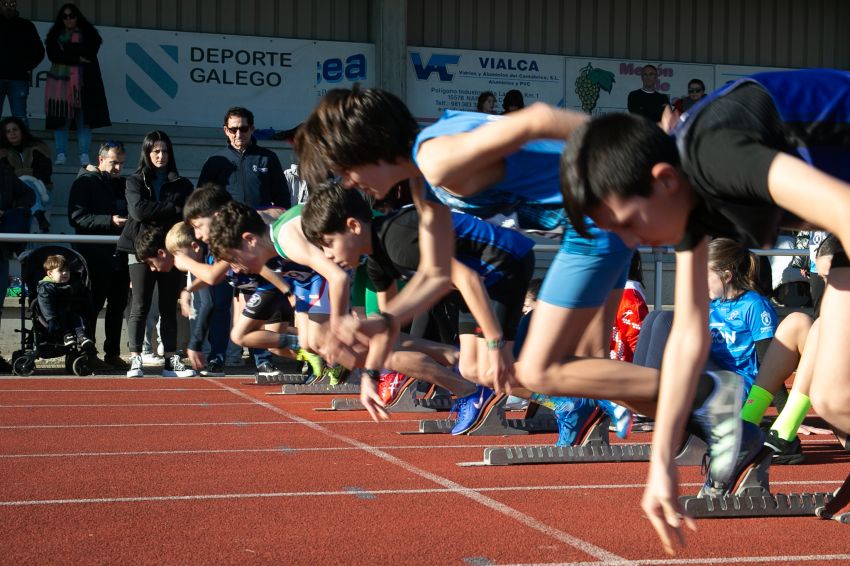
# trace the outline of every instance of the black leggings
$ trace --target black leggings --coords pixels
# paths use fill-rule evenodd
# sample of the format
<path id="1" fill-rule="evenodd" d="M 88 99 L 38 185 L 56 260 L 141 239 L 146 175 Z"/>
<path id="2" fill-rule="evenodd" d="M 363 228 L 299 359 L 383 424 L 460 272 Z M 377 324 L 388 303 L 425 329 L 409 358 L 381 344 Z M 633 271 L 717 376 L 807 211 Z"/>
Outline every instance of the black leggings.
<path id="1" fill-rule="evenodd" d="M 147 264 L 139 263 L 129 265 L 129 271 L 132 288 L 132 295 L 130 313 L 128 319 L 128 346 L 130 351 L 137 353 L 142 352 L 146 320 L 149 312 L 154 288 L 158 288 L 160 319 L 160 335 L 165 353 L 171 353 L 176 351 L 176 345 L 177 323 L 176 312 L 179 290 L 184 286 L 185 274 L 176 269 L 164 273 L 151 271 Z"/>

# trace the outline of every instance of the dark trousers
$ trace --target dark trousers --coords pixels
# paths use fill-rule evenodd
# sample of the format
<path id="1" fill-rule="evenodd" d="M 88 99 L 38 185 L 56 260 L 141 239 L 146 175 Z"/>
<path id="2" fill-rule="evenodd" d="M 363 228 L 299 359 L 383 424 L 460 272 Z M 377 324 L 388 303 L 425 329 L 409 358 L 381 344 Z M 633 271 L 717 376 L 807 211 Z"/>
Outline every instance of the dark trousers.
<path id="1" fill-rule="evenodd" d="M 158 290 L 158 303 L 160 311 L 160 335 L 165 352 L 170 353 L 176 350 L 177 319 L 176 314 L 178 295 L 179 290 L 184 286 L 185 274 L 174 268 L 169 272 L 154 272 L 144 263 L 129 264 L 129 275 L 132 286 L 132 293 L 130 313 L 128 319 L 128 347 L 131 352 L 141 353 L 144 339 L 145 326 L 155 286 Z"/>
<path id="2" fill-rule="evenodd" d="M 120 339 L 124 322 L 124 314 L 129 298 L 129 285 L 130 281 L 126 255 L 121 254 L 113 259 L 112 265 L 100 265 L 95 262 L 89 261 L 89 275 L 91 283 L 92 309 L 89 319 L 88 325 L 91 337 L 95 337 L 98 316 L 105 303 L 106 309 L 104 320 L 105 339 L 103 345 L 104 356 L 115 356 L 120 355 L 121 346 Z"/>

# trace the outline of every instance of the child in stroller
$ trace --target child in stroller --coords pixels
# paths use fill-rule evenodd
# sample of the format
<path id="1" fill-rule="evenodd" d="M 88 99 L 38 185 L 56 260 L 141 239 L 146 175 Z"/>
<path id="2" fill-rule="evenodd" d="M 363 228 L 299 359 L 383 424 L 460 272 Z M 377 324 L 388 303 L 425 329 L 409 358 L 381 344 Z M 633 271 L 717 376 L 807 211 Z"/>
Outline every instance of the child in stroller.
<path id="1" fill-rule="evenodd" d="M 81 350 L 92 348 L 93 342 L 87 335 L 84 313 L 90 308 L 87 290 L 77 278 L 72 280 L 69 262 L 63 255 L 57 254 L 48 256 L 43 265 L 46 275 L 38 284 L 37 290 L 39 310 L 46 321 L 49 333 L 53 335 L 63 334 L 63 346 L 70 347 L 75 345 Z"/>
<path id="2" fill-rule="evenodd" d="M 25 376 L 33 373 L 36 359 L 54 358 L 64 355 L 66 371 L 79 375 L 90 375 L 89 356 L 94 352 L 94 344 L 88 334 L 85 322 L 91 306 L 88 271 L 85 260 L 74 250 L 58 246 L 44 246 L 26 253 L 20 258 L 23 283 L 23 291 L 21 297 L 21 350 L 13 354 L 13 369 L 15 374 Z M 29 315 L 33 329 L 27 330 L 25 322 L 25 313 Z"/>

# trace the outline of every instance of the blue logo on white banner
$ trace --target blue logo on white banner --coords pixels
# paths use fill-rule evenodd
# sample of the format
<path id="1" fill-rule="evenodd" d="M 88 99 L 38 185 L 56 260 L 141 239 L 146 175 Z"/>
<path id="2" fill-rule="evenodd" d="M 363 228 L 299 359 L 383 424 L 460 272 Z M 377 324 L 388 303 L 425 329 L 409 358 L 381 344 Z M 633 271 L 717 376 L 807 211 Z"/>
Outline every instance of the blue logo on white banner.
<path id="1" fill-rule="evenodd" d="M 437 72 L 440 81 L 445 82 L 452 81 L 454 75 L 447 70 L 447 65 L 457 65 L 460 60 L 460 55 L 438 54 L 432 54 L 428 61 L 427 65 L 423 66 L 421 59 L 421 55 L 417 52 L 411 52 L 410 56 L 418 80 L 428 80 L 433 72 Z"/>
<path id="2" fill-rule="evenodd" d="M 155 112 L 161 109 L 167 98 L 173 100 L 178 92 L 178 83 L 168 69 L 174 69 L 178 63 L 178 47 L 174 45 L 167 45 L 161 44 L 145 48 L 137 42 L 126 42 L 126 54 L 128 58 L 134 65 L 128 64 L 125 84 L 128 95 L 138 106 L 149 112 Z"/>

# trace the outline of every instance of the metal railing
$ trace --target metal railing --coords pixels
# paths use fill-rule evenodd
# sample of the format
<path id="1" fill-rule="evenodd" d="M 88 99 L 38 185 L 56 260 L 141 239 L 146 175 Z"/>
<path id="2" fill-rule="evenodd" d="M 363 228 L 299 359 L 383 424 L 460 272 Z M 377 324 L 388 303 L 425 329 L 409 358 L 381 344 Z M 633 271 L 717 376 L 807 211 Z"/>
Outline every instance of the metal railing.
<path id="1" fill-rule="evenodd" d="M 83 235 L 49 234 L 29 234 L 0 233 L 0 243 L 63 243 L 116 244 L 119 236 Z M 637 250 L 643 254 L 652 254 L 654 265 L 654 308 L 662 304 L 663 282 L 663 256 L 675 254 L 673 247 L 652 247 L 640 246 Z M 797 249 L 773 248 L 771 249 L 752 249 L 751 252 L 758 256 L 809 256 L 809 249 Z M 541 251 L 556 252 L 561 248 L 560 244 L 536 244 L 534 248 L 535 252 Z"/>

